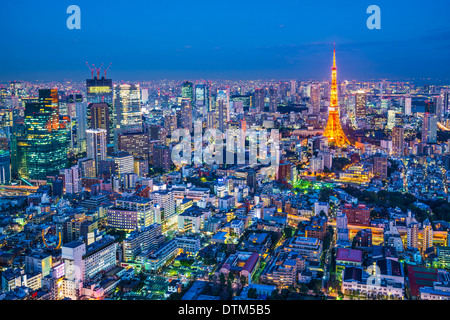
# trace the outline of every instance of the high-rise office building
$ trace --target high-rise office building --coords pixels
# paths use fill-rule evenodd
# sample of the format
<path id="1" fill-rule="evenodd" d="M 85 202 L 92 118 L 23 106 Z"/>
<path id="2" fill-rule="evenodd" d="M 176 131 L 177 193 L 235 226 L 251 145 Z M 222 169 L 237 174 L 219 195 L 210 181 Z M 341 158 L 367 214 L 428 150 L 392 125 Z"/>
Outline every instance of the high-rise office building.
<path id="1" fill-rule="evenodd" d="M 93 159 L 87 158 L 83 158 L 78 161 L 78 166 L 80 169 L 80 176 L 83 177 L 96 177 L 96 169 L 95 160 Z"/>
<path id="2" fill-rule="evenodd" d="M 110 106 L 106 103 L 93 103 L 89 105 L 89 112 L 90 116 L 88 120 L 89 120 L 87 125 L 89 129 L 103 129 L 107 131 L 108 142 L 109 140 L 111 127 L 110 129 Z"/>
<path id="3" fill-rule="evenodd" d="M 450 90 L 446 90 L 443 95 L 443 101 L 444 115 L 447 116 L 449 114 L 450 110 Z"/>
<path id="4" fill-rule="evenodd" d="M 164 170 L 165 171 L 169 171 L 170 169 L 171 164 L 170 151 L 169 147 L 160 145 L 158 145 L 153 148 L 152 161 L 153 159 L 153 165 L 155 168 L 159 168 Z"/>
<path id="5" fill-rule="evenodd" d="M 381 179 L 386 179 L 387 177 L 387 169 L 388 157 L 385 155 L 377 154 L 374 156 L 373 163 L 373 172 L 375 175 L 379 175 Z"/>
<path id="6" fill-rule="evenodd" d="M 218 128 L 220 132 L 225 133 L 225 131 L 227 127 L 227 117 L 228 111 L 227 106 L 225 101 L 221 99 L 222 100 L 218 100 L 218 113 L 217 117 L 218 123 Z"/>
<path id="7" fill-rule="evenodd" d="M 276 112 L 277 110 L 277 89 L 273 87 L 270 87 L 269 90 L 269 111 L 272 112 Z M 292 91 L 292 87 L 291 88 L 291 93 Z M 291 84 L 292 85 L 292 81 Z"/>
<path id="8" fill-rule="evenodd" d="M 61 169 L 67 168 L 67 151 L 69 135 L 63 123 L 59 123 L 58 98 L 58 94 L 56 89 L 41 89 L 39 92 L 39 98 L 37 102 L 26 103 L 25 112 L 25 130 L 24 135 L 17 140 L 18 171 L 20 178 L 31 179 L 45 180 L 48 175 L 57 175 Z"/>
<path id="9" fill-rule="evenodd" d="M 111 154 L 108 158 L 113 160 L 115 164 L 116 169 L 116 173 L 121 180 L 126 174 L 130 173 L 134 173 L 134 160 L 133 155 L 127 152 L 122 151 L 112 152 Z"/>
<path id="10" fill-rule="evenodd" d="M 130 132 L 142 132 L 142 116 L 140 92 L 139 85 L 129 84 L 114 85 L 114 99 L 115 121 L 115 129 L 114 136 L 115 150 L 118 150 L 118 138 L 119 134 Z"/>
<path id="11" fill-rule="evenodd" d="M 411 97 L 405 97 L 404 100 L 404 113 L 406 116 L 410 116 L 411 115 L 411 111 L 412 101 Z"/>
<path id="12" fill-rule="evenodd" d="M 395 125 L 396 119 L 396 115 L 395 110 L 388 110 L 387 122 L 387 126 L 386 126 L 388 130 L 392 130 L 392 129 Z"/>
<path id="13" fill-rule="evenodd" d="M 182 84 L 182 98 L 185 98 L 190 99 L 191 105 L 194 105 L 195 102 L 194 97 L 194 86 L 192 82 L 186 81 Z"/>
<path id="14" fill-rule="evenodd" d="M 167 130 L 167 133 L 170 137 L 177 128 L 177 118 L 175 114 L 168 114 L 170 115 L 165 115 L 164 120 L 164 126 Z"/>
<path id="15" fill-rule="evenodd" d="M 438 121 L 441 121 L 444 117 L 444 100 L 443 96 L 439 95 L 440 96 L 435 97 L 434 104 L 435 102 L 436 110 L 436 115 L 438 119 Z"/>
<path id="16" fill-rule="evenodd" d="M 422 142 L 427 143 L 436 143 L 437 141 L 437 116 L 433 114 L 425 113 L 424 118 L 423 116 L 422 135 Z"/>
<path id="17" fill-rule="evenodd" d="M 72 121 L 76 120 L 76 124 L 77 140 L 85 140 L 85 132 L 87 124 L 87 118 L 86 105 L 83 101 L 83 96 L 80 94 L 70 94 L 66 96 L 67 107 L 66 105 L 67 111 L 67 115 L 71 118 L 71 122 Z"/>
<path id="18" fill-rule="evenodd" d="M 397 126 L 392 129 L 392 140 L 393 154 L 398 157 L 402 157 L 404 154 L 404 128 L 399 126 Z"/>
<path id="19" fill-rule="evenodd" d="M 96 173 L 98 173 L 99 165 L 100 160 L 106 160 L 107 154 L 107 131 L 104 129 L 87 129 L 86 132 L 86 140 L 87 158 L 93 159 L 95 162 Z"/>
<path id="20" fill-rule="evenodd" d="M 0 184 L 2 185 L 6 185 L 10 183 L 11 181 L 11 161 L 10 152 L 6 150 L 0 150 Z"/>
<path id="21" fill-rule="evenodd" d="M 297 86 L 297 82 L 295 80 L 291 80 L 290 83 L 290 96 L 293 97 L 296 95 Z"/>
<path id="22" fill-rule="evenodd" d="M 318 115 L 320 112 L 320 106 L 321 96 L 320 87 L 318 84 L 314 84 L 312 85 L 311 86 L 311 96 L 310 100 L 311 108 L 311 113 L 314 114 Z"/>
<path id="23" fill-rule="evenodd" d="M 186 129 L 188 129 L 191 133 L 193 124 L 192 109 L 192 102 L 190 99 L 186 98 L 182 98 L 181 103 L 181 112 L 180 127 Z"/>
<path id="24" fill-rule="evenodd" d="M 119 151 L 123 151 L 127 152 L 131 154 L 135 157 L 139 157 L 148 160 L 149 156 L 149 137 L 147 133 L 125 133 L 119 135 L 119 143 L 118 147 Z"/>
<path id="25" fill-rule="evenodd" d="M 195 93 L 194 97 L 195 101 L 195 106 L 201 110 L 202 110 L 202 114 L 205 115 L 210 111 L 211 95 L 210 85 L 207 83 L 200 83 L 195 85 Z"/>
<path id="26" fill-rule="evenodd" d="M 359 119 L 363 119 L 366 115 L 366 93 L 367 92 L 359 90 L 361 91 L 357 91 L 355 95 L 355 116 L 357 120 Z"/>
<path id="27" fill-rule="evenodd" d="M 90 110 L 91 110 L 90 103 L 103 103 L 107 104 L 108 108 L 108 122 L 109 128 L 108 132 L 109 136 L 107 141 L 109 145 L 114 142 L 115 117 L 113 101 L 114 97 L 113 92 L 113 84 L 111 79 L 99 78 L 95 77 L 92 79 L 86 79 L 87 95 L 86 97 L 88 106 L 87 107 L 87 121 L 89 128 L 96 128 L 93 126 L 91 126 L 91 117 Z"/>
<path id="28" fill-rule="evenodd" d="M 224 118 L 224 122 L 229 122 L 230 120 L 230 89 L 227 85 L 227 87 L 218 89 L 217 91 L 216 104 L 216 110 L 219 111 L 218 108 L 219 108 L 219 104 L 222 100 L 222 113 Z M 220 115 L 218 115 L 219 119 Z"/>
<path id="29" fill-rule="evenodd" d="M 256 88 L 254 92 L 254 108 L 255 112 L 260 113 L 264 112 L 265 102 L 264 103 L 265 97 L 264 89 L 262 88 Z"/>
<path id="30" fill-rule="evenodd" d="M 65 185 L 65 192 L 69 194 L 75 194 L 80 192 L 81 190 L 81 178 L 80 169 L 77 165 L 72 167 L 64 170 L 65 180 L 64 179 Z"/>

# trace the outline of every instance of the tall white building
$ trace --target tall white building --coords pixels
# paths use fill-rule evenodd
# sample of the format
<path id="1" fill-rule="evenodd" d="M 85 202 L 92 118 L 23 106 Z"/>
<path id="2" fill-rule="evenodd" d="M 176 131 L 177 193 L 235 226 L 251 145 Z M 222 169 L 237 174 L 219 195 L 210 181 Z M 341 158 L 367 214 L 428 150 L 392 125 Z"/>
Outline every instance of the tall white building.
<path id="1" fill-rule="evenodd" d="M 84 265 L 83 256 L 86 252 L 86 246 L 84 242 L 77 241 L 73 241 L 66 244 L 61 247 L 61 257 L 64 264 L 64 272 L 65 276 L 61 284 L 61 293 L 63 297 L 67 297 L 75 300 L 79 297 L 82 286 L 84 279 Z"/>
<path id="2" fill-rule="evenodd" d="M 415 248 L 415 249 L 419 248 L 418 242 L 419 230 L 419 224 L 417 223 L 410 223 L 407 227 L 407 247 L 412 249 Z"/>
<path id="3" fill-rule="evenodd" d="M 107 130 L 103 129 L 87 129 L 86 132 L 86 144 L 87 158 L 93 159 L 95 162 L 96 173 L 98 173 L 98 164 L 100 160 L 106 160 L 107 150 Z"/>
<path id="4" fill-rule="evenodd" d="M 350 245 L 349 240 L 348 220 L 346 214 L 340 210 L 337 212 L 336 219 L 336 224 L 337 244 L 340 245 L 345 246 Z"/>
<path id="5" fill-rule="evenodd" d="M 422 248 L 422 252 L 423 254 L 426 250 L 427 249 L 433 246 L 433 229 L 429 219 L 426 219 L 423 223 L 423 237 Z"/>
<path id="6" fill-rule="evenodd" d="M 64 169 L 65 181 L 64 180 L 65 186 L 65 193 L 69 193 L 74 194 L 81 192 L 80 167 L 76 166 L 71 167 L 73 168 L 68 169 Z"/>
<path id="7" fill-rule="evenodd" d="M 93 243 L 86 248 L 86 253 L 83 257 L 83 262 L 84 266 L 83 273 L 84 271 L 83 278 L 87 280 L 91 279 L 98 274 L 103 271 L 108 271 L 117 265 L 116 259 L 117 245 L 113 236 L 104 236 L 103 238 Z"/>
<path id="8" fill-rule="evenodd" d="M 411 97 L 406 97 L 404 101 L 404 113 L 406 116 L 410 116 L 411 114 L 411 101 L 412 101 Z"/>
<path id="9" fill-rule="evenodd" d="M 161 209 L 162 215 L 164 216 L 164 220 L 170 224 L 174 224 L 178 222 L 176 214 L 176 209 L 174 195 L 172 191 L 163 190 L 159 191 L 155 191 L 149 194 L 150 198 L 154 201 L 155 204 L 159 204 Z"/>

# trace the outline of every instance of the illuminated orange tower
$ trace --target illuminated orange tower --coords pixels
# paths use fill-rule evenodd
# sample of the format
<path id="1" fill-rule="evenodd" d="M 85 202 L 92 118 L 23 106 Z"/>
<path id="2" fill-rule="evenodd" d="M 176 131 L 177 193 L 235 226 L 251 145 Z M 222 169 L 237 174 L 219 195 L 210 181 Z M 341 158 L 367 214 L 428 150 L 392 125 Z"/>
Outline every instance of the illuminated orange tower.
<path id="1" fill-rule="evenodd" d="M 351 144 L 343 131 L 341 126 L 340 119 L 338 101 L 337 86 L 337 82 L 336 78 L 337 72 L 335 56 L 335 48 L 333 52 L 333 57 L 332 78 L 330 99 L 329 114 L 327 124 L 323 135 L 328 138 L 329 144 L 339 147 L 344 147 Z"/>

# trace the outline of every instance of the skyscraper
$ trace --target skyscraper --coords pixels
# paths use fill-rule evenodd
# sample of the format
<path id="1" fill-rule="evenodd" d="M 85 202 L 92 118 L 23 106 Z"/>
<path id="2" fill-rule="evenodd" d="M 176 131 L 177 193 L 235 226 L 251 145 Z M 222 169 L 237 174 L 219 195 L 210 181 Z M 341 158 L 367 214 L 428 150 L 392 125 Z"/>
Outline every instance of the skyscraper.
<path id="1" fill-rule="evenodd" d="M 264 99 L 265 97 L 263 88 L 256 88 L 254 94 L 254 106 L 255 112 L 260 113 L 264 112 Z"/>
<path id="2" fill-rule="evenodd" d="M 379 175 L 381 179 L 386 179 L 387 177 L 387 166 L 388 160 L 387 156 L 379 154 L 376 154 L 374 158 L 374 162 L 373 171 L 375 175 Z"/>
<path id="3" fill-rule="evenodd" d="M 191 103 L 191 105 L 194 105 L 194 87 L 192 82 L 186 81 L 182 84 L 182 98 L 185 98 L 190 99 Z"/>
<path id="4" fill-rule="evenodd" d="M 91 103 L 89 106 L 89 111 L 90 117 L 88 120 L 88 129 L 103 129 L 107 131 L 108 142 L 109 140 L 111 127 L 110 129 L 110 106 L 106 103 Z"/>
<path id="5" fill-rule="evenodd" d="M 125 133 L 120 135 L 119 136 L 119 150 L 127 152 L 131 154 L 135 157 L 139 157 L 148 160 L 149 156 L 149 137 L 147 133 Z"/>
<path id="6" fill-rule="evenodd" d="M 57 175 L 60 169 L 66 168 L 67 162 L 68 132 L 63 124 L 59 122 L 58 99 L 58 94 L 56 89 L 41 89 L 39 92 L 39 98 L 37 102 L 27 103 L 25 109 L 25 131 L 24 136 L 19 138 L 17 144 L 18 159 L 19 163 L 18 165 L 19 177 L 27 179 L 32 179 L 45 180 L 48 175 Z"/>
<path id="7" fill-rule="evenodd" d="M 450 110 L 450 90 L 446 90 L 444 93 L 443 98 L 443 104 L 444 112 L 444 116 L 447 116 L 449 114 Z"/>
<path id="8" fill-rule="evenodd" d="M 419 224 L 417 223 L 410 223 L 407 227 L 407 247 L 412 249 L 413 248 L 418 249 L 419 247 L 418 243 L 419 229 Z"/>
<path id="9" fill-rule="evenodd" d="M 183 128 L 188 129 L 191 133 L 193 124 L 192 109 L 192 102 L 190 99 L 186 98 L 182 98 L 181 102 L 180 127 Z"/>
<path id="10" fill-rule="evenodd" d="M 11 161 L 10 152 L 6 150 L 0 150 L 0 184 L 2 185 L 6 185 L 10 183 L 11 181 Z"/>
<path id="11" fill-rule="evenodd" d="M 277 89 L 272 87 L 270 88 L 269 89 L 269 108 L 270 112 L 276 112 L 277 110 Z M 292 81 L 291 83 L 291 93 L 292 91 Z"/>
<path id="12" fill-rule="evenodd" d="M 411 114 L 411 109 L 412 101 L 411 97 L 405 97 L 404 102 L 404 113 L 406 116 L 410 116 Z"/>
<path id="13" fill-rule="evenodd" d="M 208 83 L 201 83 L 195 85 L 195 93 L 194 97 L 195 101 L 195 106 L 201 110 L 202 110 L 202 114 L 205 115 L 210 111 L 210 107 L 211 97 L 210 87 Z"/>
<path id="14" fill-rule="evenodd" d="M 425 143 L 436 143 L 437 141 L 437 116 L 433 114 L 425 113 L 424 118 L 423 116 L 422 137 L 422 141 Z"/>
<path id="15" fill-rule="evenodd" d="M 169 147 L 165 146 L 158 145 L 153 148 L 153 165 L 155 168 L 159 168 L 164 170 L 165 171 L 169 171 L 170 169 L 171 162 L 170 157 L 170 151 Z"/>
<path id="16" fill-rule="evenodd" d="M 115 162 L 116 173 L 120 179 L 123 179 L 126 174 L 130 173 L 134 173 L 134 157 L 130 153 L 123 151 L 116 151 L 118 152 L 113 152 L 109 157 L 108 155 L 108 159 L 110 159 Z"/>
<path id="17" fill-rule="evenodd" d="M 361 91 L 357 91 L 355 95 L 355 116 L 357 120 L 360 119 L 364 118 L 366 115 L 366 93 L 367 92 L 359 90 Z"/>
<path id="18" fill-rule="evenodd" d="M 228 111 L 227 106 L 224 100 L 220 99 L 222 100 L 218 100 L 218 128 L 220 132 L 224 133 L 227 127 L 226 123 L 227 121 L 227 117 Z"/>
<path id="19" fill-rule="evenodd" d="M 393 154 L 398 157 L 402 157 L 404 154 L 404 128 L 399 126 L 397 126 L 393 128 L 392 133 L 392 140 Z"/>
<path id="20" fill-rule="evenodd" d="M 114 137 L 115 151 L 118 147 L 118 135 L 122 133 L 131 132 L 142 132 L 142 117 L 140 93 L 139 85 L 129 84 L 114 85 L 114 99 L 115 121 L 115 128 Z"/>
<path id="21" fill-rule="evenodd" d="M 75 194 L 80 192 L 81 191 L 80 168 L 77 166 L 73 166 L 72 168 L 66 169 L 64 170 L 65 180 L 65 191 L 66 193 Z"/>
<path id="22" fill-rule="evenodd" d="M 320 104 L 321 98 L 320 87 L 318 84 L 314 84 L 312 85 L 311 86 L 311 96 L 310 100 L 311 106 L 311 113 L 314 114 L 318 115 L 320 112 Z"/>
<path id="23" fill-rule="evenodd" d="M 87 129 L 86 132 L 86 141 L 87 157 L 95 161 L 96 175 L 99 171 L 98 172 L 99 165 L 99 161 L 106 160 L 107 150 L 107 131 L 104 129 Z"/>
<path id="24" fill-rule="evenodd" d="M 388 110 L 387 124 L 387 128 L 388 130 L 392 130 L 392 129 L 395 125 L 396 117 L 395 110 Z"/>
<path id="25" fill-rule="evenodd" d="M 87 95 L 86 97 L 88 106 L 87 109 L 87 118 L 88 126 L 91 122 L 90 105 L 92 103 L 106 103 L 108 107 L 109 115 L 108 114 L 109 128 L 108 133 L 109 135 L 108 140 L 108 144 L 113 143 L 114 141 L 115 117 L 113 101 L 114 98 L 113 93 L 113 84 L 111 79 L 105 79 L 103 76 L 101 79 L 97 79 L 97 76 L 92 79 L 86 79 Z"/>
<path id="26" fill-rule="evenodd" d="M 223 112 L 225 112 L 225 117 L 224 117 L 226 122 L 230 121 L 230 116 L 229 112 L 230 106 L 230 89 L 229 87 L 225 87 L 217 90 L 216 105 L 216 111 L 219 106 L 219 102 L 223 100 L 224 105 L 223 106 Z"/>
<path id="27" fill-rule="evenodd" d="M 333 55 L 332 80 L 331 85 L 330 102 L 328 119 L 326 127 L 323 135 L 328 138 L 329 143 L 338 147 L 342 147 L 350 144 L 350 142 L 344 133 L 341 126 L 340 119 L 338 101 L 337 87 L 336 70 L 335 49 Z"/>

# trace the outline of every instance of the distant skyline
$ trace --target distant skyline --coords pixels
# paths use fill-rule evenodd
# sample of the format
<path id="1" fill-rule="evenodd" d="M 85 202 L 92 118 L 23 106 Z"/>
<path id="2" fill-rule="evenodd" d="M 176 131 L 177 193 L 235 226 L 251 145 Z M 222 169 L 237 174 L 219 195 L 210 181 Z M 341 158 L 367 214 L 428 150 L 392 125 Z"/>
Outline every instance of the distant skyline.
<path id="1" fill-rule="evenodd" d="M 425 4 L 421 1 L 353 0 L 329 1 L 266 1 L 205 1 L 121 1 L 51 0 L 36 1 L 26 0 L 19 3 L 11 1 L 1 3 L 0 18 L 3 48 L 0 52 L 0 81 L 17 80 L 61 81 L 65 79 L 79 81 L 91 77 L 86 61 L 97 66 L 112 64 L 107 76 L 113 79 L 136 81 L 167 79 L 276 79 L 329 80 L 333 43 L 336 43 L 338 81 L 347 80 L 430 78 L 430 83 L 450 79 L 450 28 L 448 24 L 449 0 L 435 0 Z M 66 28 L 67 7 L 73 4 L 81 8 L 81 30 L 70 30 Z M 366 27 L 367 7 L 374 4 L 381 8 L 381 30 L 370 30 Z"/>

